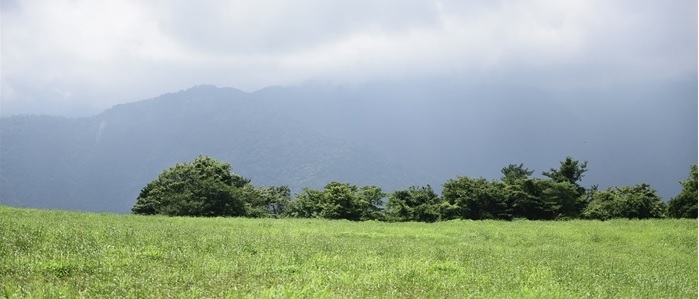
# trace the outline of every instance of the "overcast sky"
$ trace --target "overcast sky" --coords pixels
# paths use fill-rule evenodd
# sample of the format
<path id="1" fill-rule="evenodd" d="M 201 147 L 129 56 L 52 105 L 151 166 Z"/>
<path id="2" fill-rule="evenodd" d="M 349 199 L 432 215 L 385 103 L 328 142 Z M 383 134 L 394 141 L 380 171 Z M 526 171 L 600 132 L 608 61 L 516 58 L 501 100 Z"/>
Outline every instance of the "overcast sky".
<path id="1" fill-rule="evenodd" d="M 697 75 L 697 1 L 625 0 L 432 1 L 368 0 L 337 1 L 315 0 L 278 1 L 92 0 L 1 0 L 1 114 L 5 116 L 20 113 L 66 115 L 70 116 L 94 114 L 117 103 L 130 102 L 188 88 L 197 84 L 213 84 L 251 91 L 272 85 L 291 85 L 309 82 L 328 82 L 334 84 L 359 84 L 376 80 L 415 80 L 445 76 L 472 80 L 521 80 L 542 88 L 593 88 L 621 83 L 633 85 L 656 81 L 685 80 Z"/>

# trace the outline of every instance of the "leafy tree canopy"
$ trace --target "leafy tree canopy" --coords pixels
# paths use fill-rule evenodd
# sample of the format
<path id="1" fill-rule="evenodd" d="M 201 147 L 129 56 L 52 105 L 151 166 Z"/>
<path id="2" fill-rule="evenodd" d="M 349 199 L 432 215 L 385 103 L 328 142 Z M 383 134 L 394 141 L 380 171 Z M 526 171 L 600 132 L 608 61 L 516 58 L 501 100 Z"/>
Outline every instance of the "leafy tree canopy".
<path id="1" fill-rule="evenodd" d="M 331 219 L 364 220 L 375 220 L 383 219 L 383 215 L 381 207 L 382 203 L 382 199 L 385 195 L 378 186 L 370 186 L 358 187 L 347 183 L 331 182 L 325 186 L 323 191 L 305 188 L 303 192 L 297 195 L 297 199 L 290 203 L 286 215 L 293 217 L 315 217 Z"/>
<path id="2" fill-rule="evenodd" d="M 668 202 L 668 212 L 669 216 L 677 218 L 698 218 L 697 211 L 698 195 L 697 164 L 691 166 L 689 177 L 685 180 L 680 182 L 683 188 L 679 194 Z"/>
<path id="3" fill-rule="evenodd" d="M 440 208 L 441 198 L 434 191 L 430 185 L 423 187 L 419 187 L 413 186 L 406 190 L 402 190 L 396 191 L 389 196 L 386 211 L 386 215 L 387 219 L 397 221 L 411 221 L 434 222 L 441 218 Z"/>
<path id="4" fill-rule="evenodd" d="M 142 189 L 132 210 L 133 214 L 160 214 L 172 216 L 240 216 L 246 214 L 245 203 L 251 202 L 250 198 L 254 195 L 254 190 L 250 184 L 250 180 L 232 173 L 230 164 L 219 162 L 209 157 L 199 156 L 190 163 L 179 163 L 161 173 L 156 179 L 149 183 Z"/>
<path id="5" fill-rule="evenodd" d="M 501 179 L 502 182 L 510 185 L 514 184 L 519 180 L 528 178 L 532 175 L 534 171 L 527 168 L 521 163 L 518 165 L 514 164 L 510 164 L 500 170 L 503 175 Z"/>
<path id="6" fill-rule="evenodd" d="M 580 162 L 572 157 L 568 156 L 565 160 L 560 162 L 560 165 L 558 169 L 552 168 L 548 171 L 545 171 L 541 174 L 552 179 L 557 182 L 567 182 L 579 186 L 578 183 L 583 177 L 585 172 L 587 171 L 587 161 Z"/>
<path id="7" fill-rule="evenodd" d="M 643 219 L 652 218 L 660 218 L 664 217 L 666 209 L 665 205 L 662 200 L 648 184 L 640 184 L 635 186 L 626 186 L 609 188 L 602 191 L 596 191 L 591 194 L 591 201 L 582 213 L 583 218 L 604 220 L 615 218 Z"/>
<path id="8" fill-rule="evenodd" d="M 457 218 L 478 220 L 479 219 L 512 219 L 511 207 L 503 193 L 504 188 L 501 183 L 493 181 L 489 181 L 483 178 L 457 177 L 459 178 L 449 180 L 444 184 L 443 193 L 444 201 L 449 204 L 449 211 L 444 218 Z"/>

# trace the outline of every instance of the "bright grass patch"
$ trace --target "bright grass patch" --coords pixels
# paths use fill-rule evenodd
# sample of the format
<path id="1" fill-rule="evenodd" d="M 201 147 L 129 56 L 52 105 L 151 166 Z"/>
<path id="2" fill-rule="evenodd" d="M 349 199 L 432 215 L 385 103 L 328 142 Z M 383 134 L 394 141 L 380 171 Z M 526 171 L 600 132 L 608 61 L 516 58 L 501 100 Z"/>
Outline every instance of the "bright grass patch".
<path id="1" fill-rule="evenodd" d="M 697 220 L 634 220 L 541 222 L 535 221 L 450 221 L 431 224 L 333 221 L 313 219 L 178 218 L 53 211 L 0 207 L 0 297 L 96 297 L 169 298 L 274 297 L 278 298 L 301 297 L 364 298 L 369 297 L 578 298 L 693 298 L 697 297 Z"/>

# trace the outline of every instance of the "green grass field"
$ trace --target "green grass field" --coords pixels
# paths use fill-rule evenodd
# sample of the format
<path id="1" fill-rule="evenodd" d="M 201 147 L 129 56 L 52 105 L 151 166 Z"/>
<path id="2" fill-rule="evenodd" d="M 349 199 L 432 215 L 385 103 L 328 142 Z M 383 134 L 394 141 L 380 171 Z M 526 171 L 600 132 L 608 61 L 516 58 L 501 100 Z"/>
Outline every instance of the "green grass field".
<path id="1" fill-rule="evenodd" d="M 591 221 L 541 222 L 533 221 L 451 221 L 431 224 L 333 221 L 311 219 L 177 218 L 52 211 L 0 207 L 0 297 L 19 298 L 99 297 L 166 298 L 276 297 L 281 298 L 301 297 L 360 298 L 370 297 L 579 298 L 697 298 L 697 220 Z"/>

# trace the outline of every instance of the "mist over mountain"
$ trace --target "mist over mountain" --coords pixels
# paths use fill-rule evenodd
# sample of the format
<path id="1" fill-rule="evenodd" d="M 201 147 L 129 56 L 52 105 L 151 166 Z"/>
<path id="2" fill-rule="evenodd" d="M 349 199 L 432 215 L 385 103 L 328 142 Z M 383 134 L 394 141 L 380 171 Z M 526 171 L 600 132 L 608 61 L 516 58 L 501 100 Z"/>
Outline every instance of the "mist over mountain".
<path id="1" fill-rule="evenodd" d="M 306 84 L 289 87 L 271 87 L 250 93 L 234 89 L 204 85 L 142 101 L 118 105 L 92 117 L 68 118 L 53 116 L 14 116 L 0 118 L 0 204 L 19 206 L 97 211 L 128 212 L 142 187 L 166 168 L 204 154 L 231 163 L 235 172 L 251 179 L 255 186 L 288 185 L 296 192 L 304 187 L 319 188 L 333 180 L 361 185 L 377 185 L 387 191 L 428 184 L 438 187 L 448 179 L 461 175 L 498 179 L 500 168 L 512 163 L 523 163 L 538 176 L 568 156 L 589 161 L 589 169 L 581 184 L 588 186 L 598 183 L 600 187 L 649 183 L 667 200 L 681 190 L 678 181 L 686 178 L 691 164 L 697 163 L 697 81 L 695 77 L 688 80 L 647 84 L 641 89 L 621 86 L 541 91 L 523 84 L 473 84 L 444 80 L 413 82 L 381 82 L 357 85 Z"/>

